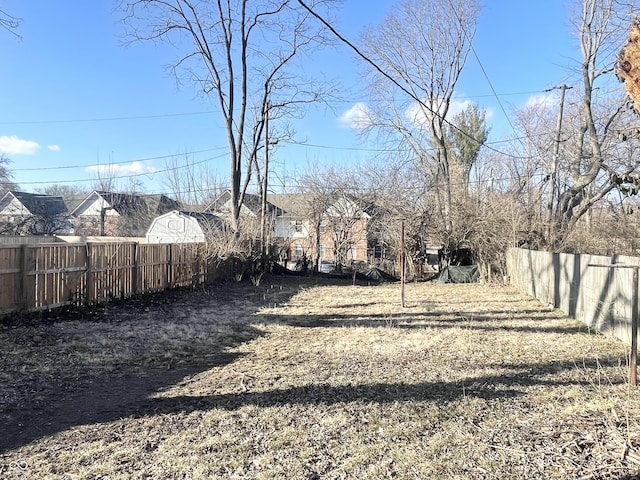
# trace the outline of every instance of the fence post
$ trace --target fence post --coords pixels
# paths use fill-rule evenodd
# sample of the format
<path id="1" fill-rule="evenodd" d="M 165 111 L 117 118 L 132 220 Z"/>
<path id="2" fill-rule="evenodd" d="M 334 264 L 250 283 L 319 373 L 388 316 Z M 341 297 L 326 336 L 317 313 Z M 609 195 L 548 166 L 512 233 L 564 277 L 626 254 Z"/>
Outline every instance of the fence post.
<path id="1" fill-rule="evenodd" d="M 20 279 L 19 286 L 20 290 L 19 299 L 19 303 L 24 310 L 30 310 L 30 293 L 31 289 L 29 287 L 29 246 L 26 244 L 22 244 L 20 251 Z"/>
<path id="2" fill-rule="evenodd" d="M 133 256 L 132 279 L 132 295 L 137 295 L 139 288 L 139 250 L 137 241 L 133 245 Z"/>
<path id="3" fill-rule="evenodd" d="M 173 288 L 174 286 L 174 280 L 173 257 L 173 244 L 168 244 L 168 263 L 167 267 L 168 283 L 168 288 Z"/>
<path id="4" fill-rule="evenodd" d="M 92 261 L 92 244 L 88 242 L 86 245 L 86 304 L 90 304 L 94 302 L 95 298 L 96 285 L 95 284 L 95 276 L 94 267 Z"/>

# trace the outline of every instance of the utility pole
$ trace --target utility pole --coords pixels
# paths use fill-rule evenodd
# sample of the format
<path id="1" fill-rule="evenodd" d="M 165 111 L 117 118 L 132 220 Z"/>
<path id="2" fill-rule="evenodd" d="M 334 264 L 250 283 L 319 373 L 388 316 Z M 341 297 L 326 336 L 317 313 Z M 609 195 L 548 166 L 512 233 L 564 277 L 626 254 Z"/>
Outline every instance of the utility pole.
<path id="1" fill-rule="evenodd" d="M 547 207 L 548 211 L 547 220 L 548 220 L 547 231 L 547 238 L 552 248 L 555 244 L 555 233 L 552 225 L 554 217 L 553 215 L 555 200 L 558 191 L 557 182 L 557 178 L 559 158 L 559 150 L 561 138 L 561 133 L 566 89 L 574 88 L 564 84 L 559 87 L 555 87 L 549 90 L 560 89 L 560 103 L 557 121 L 556 137 L 555 141 L 553 159 L 552 171 L 550 177 L 550 193 Z"/>
<path id="2" fill-rule="evenodd" d="M 267 101 L 264 112 L 265 135 L 264 146 L 265 153 L 264 154 L 264 165 L 262 190 L 261 207 L 261 255 L 263 266 L 266 259 L 267 249 L 267 240 L 266 236 L 267 226 L 267 198 L 268 178 L 269 156 L 269 118 L 270 102 Z"/>
<path id="3" fill-rule="evenodd" d="M 406 261 L 405 250 L 405 223 L 404 218 L 401 222 L 401 240 L 400 263 L 401 291 L 401 308 L 405 308 L 405 265 Z"/>

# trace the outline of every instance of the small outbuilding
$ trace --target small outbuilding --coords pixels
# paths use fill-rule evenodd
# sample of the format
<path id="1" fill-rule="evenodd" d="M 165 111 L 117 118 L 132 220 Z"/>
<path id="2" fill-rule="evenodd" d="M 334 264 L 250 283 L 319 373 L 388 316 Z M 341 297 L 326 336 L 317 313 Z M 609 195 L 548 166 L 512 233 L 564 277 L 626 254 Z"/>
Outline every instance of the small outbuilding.
<path id="1" fill-rule="evenodd" d="M 224 221 L 219 217 L 211 213 L 177 210 L 173 210 L 165 214 L 156 217 L 151 224 L 145 236 L 147 243 L 155 244 L 162 243 L 194 243 L 205 242 L 208 233 L 223 228 Z"/>

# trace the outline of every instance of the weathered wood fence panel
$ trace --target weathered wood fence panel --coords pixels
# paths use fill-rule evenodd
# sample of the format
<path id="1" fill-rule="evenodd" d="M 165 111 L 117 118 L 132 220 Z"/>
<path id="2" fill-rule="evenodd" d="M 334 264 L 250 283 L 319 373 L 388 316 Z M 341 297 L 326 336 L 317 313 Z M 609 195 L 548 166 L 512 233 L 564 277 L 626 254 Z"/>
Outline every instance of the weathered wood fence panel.
<path id="1" fill-rule="evenodd" d="M 21 274 L 23 249 L 19 246 L 14 247 L 0 248 L 0 313 L 5 313 L 14 310 L 22 301 L 22 288 L 23 275 Z"/>
<path id="2" fill-rule="evenodd" d="M 88 304 L 129 297 L 140 293 L 155 292 L 179 286 L 195 286 L 204 282 L 209 272 L 209 266 L 201 257 L 201 251 L 197 244 L 186 245 L 164 244 L 156 245 L 140 244 L 131 242 L 75 244 L 62 243 L 48 244 L 29 244 L 17 246 L 0 246 L 0 314 L 7 314 L 16 311 L 42 310 L 68 305 Z"/>
<path id="3" fill-rule="evenodd" d="M 53 308 L 69 304 L 78 304 L 83 302 L 85 286 L 87 253 L 84 245 L 73 245 L 58 243 L 56 244 L 43 244 L 23 247 L 26 259 L 23 273 L 24 303 L 23 308 L 27 310 L 36 310 Z"/>
<path id="4" fill-rule="evenodd" d="M 604 256 L 564 254 L 518 249 L 509 249 L 507 256 L 507 267 L 511 282 L 516 288 L 537 298 L 544 303 L 560 309 L 570 316 L 601 332 L 610 334 L 630 344 L 632 301 L 634 297 L 632 290 L 632 282 L 633 268 L 612 268 L 612 265 L 640 266 L 640 258 L 623 256 L 608 257 Z"/>

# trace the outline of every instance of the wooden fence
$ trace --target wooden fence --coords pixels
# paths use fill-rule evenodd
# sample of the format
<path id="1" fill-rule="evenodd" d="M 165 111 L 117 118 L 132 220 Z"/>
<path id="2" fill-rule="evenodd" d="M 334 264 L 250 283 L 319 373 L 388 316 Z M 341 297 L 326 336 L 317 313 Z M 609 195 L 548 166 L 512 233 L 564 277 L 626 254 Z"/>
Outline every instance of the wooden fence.
<path id="1" fill-rule="evenodd" d="M 507 267 L 511 283 L 518 289 L 535 297 L 544 303 L 560 309 L 570 316 L 601 332 L 610 334 L 630 344 L 633 302 L 639 292 L 633 292 L 632 285 L 633 267 L 640 266 L 640 257 L 618 256 L 613 257 L 590 255 L 563 254 L 519 249 L 509 249 L 507 256 Z"/>
<path id="2" fill-rule="evenodd" d="M 205 282 L 210 272 L 209 266 L 202 258 L 198 244 L 144 244 L 120 243 L 99 243 L 73 244 L 59 243 L 12 246 L 0 246 L 0 314 L 22 311 L 42 310 L 68 305 L 90 304 L 115 299 L 123 299 L 137 294 L 160 291 L 178 286 L 194 286 Z"/>

